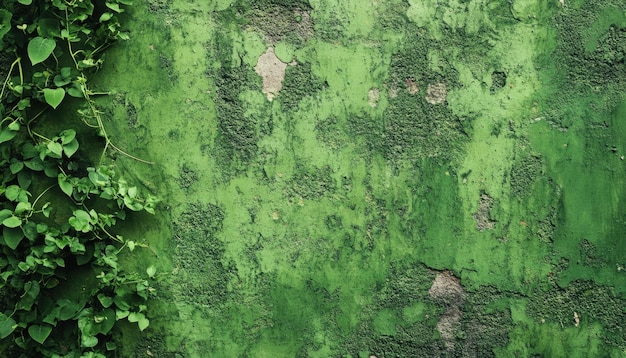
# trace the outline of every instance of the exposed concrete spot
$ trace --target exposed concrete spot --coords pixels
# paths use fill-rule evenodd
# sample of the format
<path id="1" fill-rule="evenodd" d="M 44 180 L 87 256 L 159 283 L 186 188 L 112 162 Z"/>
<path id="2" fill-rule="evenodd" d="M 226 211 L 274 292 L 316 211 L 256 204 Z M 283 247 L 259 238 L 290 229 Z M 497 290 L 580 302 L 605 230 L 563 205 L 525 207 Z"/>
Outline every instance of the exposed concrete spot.
<path id="1" fill-rule="evenodd" d="M 440 83 L 430 84 L 428 85 L 427 92 L 426 101 L 431 104 L 440 104 L 446 102 L 447 92 L 447 87 L 445 83 L 438 82 Z"/>
<path id="2" fill-rule="evenodd" d="M 389 98 L 394 98 L 398 97 L 398 93 L 399 91 L 397 86 L 393 85 L 392 86 L 388 88 L 388 94 Z"/>
<path id="3" fill-rule="evenodd" d="M 405 82 L 405 84 L 406 90 L 410 93 L 408 94 L 414 95 L 419 92 L 419 87 L 416 82 L 413 78 L 407 78 Z"/>
<path id="4" fill-rule="evenodd" d="M 266 95 L 268 100 L 272 101 L 275 96 L 282 88 L 287 64 L 281 61 L 274 53 L 274 49 L 270 47 L 266 52 L 259 57 L 255 70 L 256 73 L 262 76 L 263 80 L 263 87 L 262 92 Z"/>
<path id="5" fill-rule="evenodd" d="M 445 270 L 447 271 L 438 272 L 429 290 L 429 295 L 432 299 L 445 302 L 451 305 L 459 305 L 464 300 L 464 290 L 460 282 L 460 279 L 454 276 L 452 272 Z"/>
<path id="6" fill-rule="evenodd" d="M 368 93 L 368 102 L 371 107 L 376 107 L 380 99 L 380 90 L 377 88 L 371 88 Z"/>
<path id="7" fill-rule="evenodd" d="M 495 221 L 491 219 L 490 213 L 493 207 L 493 200 L 490 196 L 483 192 L 481 194 L 478 211 L 473 215 L 474 219 L 476 220 L 477 230 L 482 231 L 489 229 L 493 229 L 495 225 Z"/>
<path id="8" fill-rule="evenodd" d="M 460 282 L 460 279 L 456 277 L 449 271 L 442 271 L 437 274 L 429 291 L 429 295 L 433 300 L 441 302 L 447 307 L 445 312 L 441 315 L 437 324 L 437 329 L 445 343 L 447 350 L 450 351 L 454 349 L 455 343 L 455 332 L 460 324 L 460 320 L 463 314 L 460 308 L 463 304 L 464 300 L 465 292 Z"/>

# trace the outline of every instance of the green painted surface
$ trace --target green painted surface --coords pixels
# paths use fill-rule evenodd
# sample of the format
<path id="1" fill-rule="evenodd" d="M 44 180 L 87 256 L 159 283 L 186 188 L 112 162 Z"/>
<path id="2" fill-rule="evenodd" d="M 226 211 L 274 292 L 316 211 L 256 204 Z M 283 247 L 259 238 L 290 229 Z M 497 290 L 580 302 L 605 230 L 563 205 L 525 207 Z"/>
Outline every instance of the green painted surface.
<path id="1" fill-rule="evenodd" d="M 164 202 L 156 218 L 139 217 L 128 231 L 146 238 L 159 256 L 145 255 L 162 273 L 158 296 L 150 310 L 151 326 L 144 336 L 124 335 L 124 356 L 253 357 L 338 357 L 481 356 L 619 357 L 625 355 L 626 238 L 626 125 L 625 6 L 619 1 L 566 2 L 530 0 L 509 2 L 397 0 L 377 1 L 153 1 L 137 5 L 126 20 L 132 39 L 111 49 L 97 85 L 116 93 L 100 101 L 117 146 L 158 164 L 150 167 L 120 156 L 116 161 Z M 451 340 L 441 336 L 437 324 L 451 306 L 428 295 L 438 270 L 451 270 L 466 290 Z M 288 63 L 282 89 L 270 103 L 262 93 L 262 79 L 254 69 L 260 55 L 273 45 L 279 59 Z M 448 94 L 443 103 L 430 103 L 429 87 L 444 84 Z"/>

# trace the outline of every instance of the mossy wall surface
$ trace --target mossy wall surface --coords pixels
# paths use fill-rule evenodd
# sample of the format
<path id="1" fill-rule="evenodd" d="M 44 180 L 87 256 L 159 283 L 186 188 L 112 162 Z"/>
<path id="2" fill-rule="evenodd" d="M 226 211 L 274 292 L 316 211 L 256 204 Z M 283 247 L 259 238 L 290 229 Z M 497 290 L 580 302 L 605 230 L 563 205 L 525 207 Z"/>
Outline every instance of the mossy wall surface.
<path id="1" fill-rule="evenodd" d="M 131 39 L 112 48 L 97 80 L 98 87 L 116 92 L 100 101 L 117 146 L 158 164 L 148 166 L 120 156 L 116 161 L 136 180 L 164 199 L 157 217 L 137 217 L 129 232 L 147 237 L 159 258 L 146 254 L 162 273 L 158 296 L 150 308 L 151 326 L 143 336 L 125 335 L 123 355 L 142 357 L 407 357 L 462 356 L 622 357 L 626 349 L 626 246 L 626 94 L 626 6 L 620 1 L 512 1 L 347 0 L 179 1 L 151 0 L 138 3 L 125 19 Z M 282 88 L 270 102 L 262 91 L 263 79 L 254 69 L 260 56 L 270 47 L 287 66 Z M 446 269 L 461 280 L 462 298 L 444 301 L 428 293 L 436 276 Z M 440 325 L 452 312 L 460 312 L 446 336 Z"/>

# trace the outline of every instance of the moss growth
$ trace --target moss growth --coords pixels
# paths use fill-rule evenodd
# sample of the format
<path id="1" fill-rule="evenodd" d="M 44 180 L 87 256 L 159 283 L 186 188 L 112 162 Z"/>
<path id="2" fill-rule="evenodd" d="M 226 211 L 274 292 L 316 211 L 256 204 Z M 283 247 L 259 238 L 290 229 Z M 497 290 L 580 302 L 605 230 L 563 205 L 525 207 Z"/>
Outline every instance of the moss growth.
<path id="1" fill-rule="evenodd" d="M 528 309 L 528 314 L 538 321 L 545 321 L 557 323 L 562 327 L 570 327 L 575 325 L 574 312 L 579 316 L 583 327 L 588 327 L 595 323 L 600 323 L 602 327 L 601 336 L 602 343 L 622 350 L 626 349 L 626 332 L 623 328 L 623 323 L 626 318 L 626 313 L 623 309 L 626 305 L 626 300 L 617 296 L 612 288 L 598 285 L 591 281 L 572 281 L 567 288 L 554 287 L 544 292 L 538 292 L 529 298 Z"/>
<path id="2" fill-rule="evenodd" d="M 295 110 L 298 106 L 299 102 L 306 97 L 311 96 L 315 96 L 318 92 L 323 90 L 327 86 L 321 80 L 312 74 L 310 63 L 299 63 L 292 66 L 288 66 L 285 73 L 285 78 L 283 82 L 283 87 L 278 96 L 277 99 L 282 103 L 286 110 Z"/>
<path id="3" fill-rule="evenodd" d="M 540 157 L 530 154 L 521 154 L 514 162 L 510 174 L 510 178 L 511 194 L 520 200 L 527 198 L 533 193 L 532 187 L 542 173 L 542 162 Z"/>
<path id="4" fill-rule="evenodd" d="M 216 142 L 218 146 L 217 153 L 210 153 L 216 156 L 226 172 L 241 170 L 255 158 L 257 150 L 257 142 L 259 138 L 258 130 L 259 118 L 250 114 L 246 113 L 246 104 L 241 97 L 241 93 L 249 89 L 261 91 L 261 78 L 249 67 L 240 60 L 236 63 L 232 63 L 233 50 L 232 39 L 226 34 L 217 31 L 215 39 L 215 56 L 221 61 L 221 66 L 213 72 L 208 72 L 209 76 L 214 78 L 216 87 L 215 106 L 218 119 L 219 133 Z"/>
<path id="5" fill-rule="evenodd" d="M 224 245 L 216 235 L 222 228 L 224 213 L 218 206 L 212 205 L 189 204 L 186 209 L 174 222 L 173 232 L 176 233 L 171 241 L 171 247 L 176 274 L 179 275 L 180 284 L 176 297 L 177 301 L 198 305 L 212 305 L 218 302 L 225 303 L 229 294 L 228 285 L 236 271 L 233 267 L 233 263 L 223 258 L 224 250 Z"/>

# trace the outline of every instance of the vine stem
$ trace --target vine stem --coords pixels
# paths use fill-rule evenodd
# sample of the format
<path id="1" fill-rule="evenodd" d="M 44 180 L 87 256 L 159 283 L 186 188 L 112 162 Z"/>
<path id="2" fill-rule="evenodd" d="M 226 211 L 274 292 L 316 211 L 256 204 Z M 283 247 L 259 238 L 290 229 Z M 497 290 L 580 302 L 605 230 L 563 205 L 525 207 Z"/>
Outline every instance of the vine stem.
<path id="1" fill-rule="evenodd" d="M 113 144 L 108 135 L 104 127 L 104 125 L 98 111 L 95 107 L 93 101 L 89 96 L 93 94 L 102 94 L 89 91 L 86 84 L 86 78 L 80 69 L 76 60 L 72 47 L 69 34 L 68 33 L 67 40 L 68 49 L 74 63 L 75 67 L 81 74 L 82 81 L 81 82 L 81 89 L 93 115 L 96 119 L 99 128 L 105 140 L 105 146 L 100 159 L 100 164 L 103 160 L 109 146 L 120 153 L 134 160 L 151 165 L 156 164 L 153 162 L 138 158 L 122 150 Z M 69 32 L 70 25 L 67 8 L 65 12 L 66 27 Z M 92 52 L 92 55 L 98 51 L 109 46 L 100 45 L 96 50 Z M 89 124 L 84 121 L 88 126 L 90 126 Z M 20 68 L 20 74 L 21 72 L 21 66 Z"/>
<path id="2" fill-rule="evenodd" d="M 145 160 L 132 155 L 126 152 L 114 145 L 108 136 L 103 123 L 102 119 L 94 105 L 94 101 L 90 97 L 91 92 L 87 89 L 86 84 L 82 83 L 85 99 L 86 99 L 95 118 L 105 140 L 105 147 L 102 154 L 100 161 L 101 162 L 103 161 L 108 147 L 112 148 L 118 152 L 134 160 L 150 165 L 154 165 L 156 163 L 149 161 Z"/>
<path id="3" fill-rule="evenodd" d="M 19 56 L 11 65 L 6 78 L 3 84 L 2 89 L 0 92 L 0 99 L 3 98 L 6 87 L 9 82 L 11 74 L 16 64 L 20 63 L 21 59 Z M 21 65 L 20 68 L 20 78 L 22 78 L 21 71 Z"/>
<path id="4" fill-rule="evenodd" d="M 54 187 L 59 185 L 57 184 L 53 184 L 47 188 L 41 193 L 38 196 L 33 202 L 32 207 L 34 210 L 36 203 L 37 205 L 38 200 L 40 200 L 43 196 L 46 193 Z"/>

